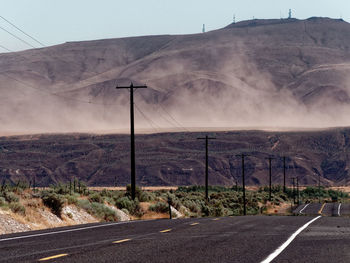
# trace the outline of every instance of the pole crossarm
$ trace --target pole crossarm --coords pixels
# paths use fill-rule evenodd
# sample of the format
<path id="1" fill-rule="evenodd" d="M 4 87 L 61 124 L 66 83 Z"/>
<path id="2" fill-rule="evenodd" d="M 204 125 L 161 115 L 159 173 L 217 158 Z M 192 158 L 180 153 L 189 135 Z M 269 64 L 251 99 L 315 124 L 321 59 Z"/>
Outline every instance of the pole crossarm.
<path id="1" fill-rule="evenodd" d="M 130 85 L 131 86 L 116 86 L 116 89 L 129 89 L 134 88 L 132 89 L 145 88 L 149 88 L 145 85 L 138 85 L 134 86 L 132 82 Z"/>

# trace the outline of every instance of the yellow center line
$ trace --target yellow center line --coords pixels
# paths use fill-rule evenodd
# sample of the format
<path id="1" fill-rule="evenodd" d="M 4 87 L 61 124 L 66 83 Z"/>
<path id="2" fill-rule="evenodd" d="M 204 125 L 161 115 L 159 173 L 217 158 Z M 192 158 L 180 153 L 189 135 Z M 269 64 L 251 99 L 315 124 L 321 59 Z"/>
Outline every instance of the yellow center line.
<path id="1" fill-rule="evenodd" d="M 170 232 L 172 229 L 168 229 L 160 231 L 162 233 Z"/>
<path id="2" fill-rule="evenodd" d="M 40 259 L 38 260 L 41 261 L 45 261 L 58 258 L 63 257 L 69 255 L 67 254 L 60 254 L 56 255 Z"/>
<path id="3" fill-rule="evenodd" d="M 200 224 L 196 222 L 189 225 L 191 225 L 192 226 Z"/>
<path id="4" fill-rule="evenodd" d="M 326 203 L 325 204 L 324 202 L 322 206 L 318 212 L 318 214 L 322 214 L 322 210 L 323 210 Z"/>
<path id="5" fill-rule="evenodd" d="M 116 243 L 121 243 L 126 242 L 132 240 L 130 239 L 124 239 L 120 240 L 112 242 L 113 243 L 118 244 Z"/>
<path id="6" fill-rule="evenodd" d="M 212 221 L 220 220 L 220 218 L 215 218 L 211 220 L 214 220 Z"/>

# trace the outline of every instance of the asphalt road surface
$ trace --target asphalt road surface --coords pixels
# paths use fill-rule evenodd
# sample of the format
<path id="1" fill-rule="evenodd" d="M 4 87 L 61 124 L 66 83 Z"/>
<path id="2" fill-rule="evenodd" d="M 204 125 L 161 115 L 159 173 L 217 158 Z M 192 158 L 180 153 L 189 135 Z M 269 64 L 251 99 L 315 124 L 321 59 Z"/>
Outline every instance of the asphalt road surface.
<path id="1" fill-rule="evenodd" d="M 316 262 L 320 263 L 327 262 L 350 262 L 350 219 L 345 217 L 323 217 L 310 225 L 307 229 L 300 233 L 290 245 L 276 258 L 274 262 Z"/>
<path id="2" fill-rule="evenodd" d="M 303 204 L 297 207 L 294 211 L 295 214 L 302 215 L 307 215 L 312 216 L 312 215 L 333 216 L 350 216 L 350 204 L 334 203 L 310 203 L 308 204 Z"/>
<path id="3" fill-rule="evenodd" d="M 127 223 L 96 224 L 73 227 L 58 228 L 44 231 L 36 231 L 19 234 L 5 235 L 0 236 L 0 262 L 64 262 L 262 262 L 269 257 L 273 256 L 272 261 L 264 262 L 350 262 L 350 234 L 348 218 L 343 217 L 295 216 L 248 216 L 244 217 L 233 217 L 190 219 L 139 221 Z M 285 247 L 279 254 L 274 253 L 283 243 Z M 290 240 L 295 235 L 295 239 Z"/>

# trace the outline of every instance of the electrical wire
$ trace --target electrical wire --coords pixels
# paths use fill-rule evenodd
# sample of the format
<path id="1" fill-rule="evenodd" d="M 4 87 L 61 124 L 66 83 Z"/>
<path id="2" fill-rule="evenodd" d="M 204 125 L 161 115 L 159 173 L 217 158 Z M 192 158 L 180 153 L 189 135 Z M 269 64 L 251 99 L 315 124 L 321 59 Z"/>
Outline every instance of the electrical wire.
<path id="1" fill-rule="evenodd" d="M 27 36 L 39 44 L 44 47 L 46 47 L 46 45 L 45 45 L 41 42 L 32 36 L 25 32 L 21 29 L 2 16 L 0 14 L 0 18 L 2 19 L 15 28 L 19 31 L 23 33 L 23 34 Z"/>
<path id="2" fill-rule="evenodd" d="M 25 86 L 32 88 L 41 92 L 45 92 L 46 94 L 54 96 L 81 103 L 88 104 L 100 105 L 104 106 L 113 105 L 115 104 L 111 104 L 95 103 L 90 101 L 86 101 L 65 96 L 55 93 L 30 85 L 7 74 L 0 71 L 0 74 L 4 75 L 9 78 L 18 82 Z M 2 16 L 0 14 L 0 18 L 1 18 L 9 24 L 42 46 L 46 47 L 44 44 L 21 29 L 12 23 Z M 157 104 L 173 121 L 176 125 L 188 132 L 191 132 L 186 128 L 173 117 L 161 104 Z M 12 33 L 4 28 L 0 26 L 0 28 L 9 34 L 32 48 L 37 48 L 18 36 Z M 151 123 L 153 122 L 156 126 L 160 127 L 146 116 L 135 103 L 136 108 L 145 119 L 154 127 Z M 159 115 L 169 123 L 174 126 L 171 122 L 170 122 L 161 114 Z M 0 47 L 8 51 L 12 52 L 11 50 L 1 45 Z M 103 73 L 94 71 L 90 71 L 90 72 L 98 75 Z M 103 88 L 102 86 L 99 90 L 99 93 Z M 140 95 L 145 99 L 142 94 Z M 59 60 L 59 58 L 55 58 Z M 61 60 L 65 62 L 67 61 Z"/>
<path id="3" fill-rule="evenodd" d="M 26 41 L 14 34 L 4 28 L 0 26 L 0 30 L 1 29 L 9 34 L 15 38 L 19 40 L 29 46 L 33 48 L 37 48 Z"/>
<path id="4" fill-rule="evenodd" d="M 113 104 L 94 103 L 90 101 L 86 101 L 69 97 L 64 96 L 57 93 L 53 93 L 27 84 L 23 82 L 22 81 L 10 76 L 6 73 L 0 72 L 0 74 L 4 75 L 24 85 L 37 90 L 53 96 L 64 98 L 69 100 L 87 104 L 103 105 L 104 106 L 115 105 Z M 40 45 L 45 46 L 44 44 L 33 37 L 26 33 L 15 25 L 2 16 L 0 16 L 0 18 L 1 18 L 21 32 L 26 35 L 40 44 Z M 30 46 L 31 47 L 36 48 L 36 47 L 30 44 L 15 34 L 14 34 L 7 30 L 1 27 L 0 28 L 17 39 Z M 103 74 L 103 72 L 91 71 L 86 71 L 87 73 L 91 73 L 94 75 L 91 77 L 95 77 L 98 75 Z M 48 54 L 44 54 L 46 55 L 57 60 L 63 61 L 64 63 L 68 63 L 68 62 L 56 57 L 54 57 Z M 12 52 L 14 52 L 9 49 L 3 46 L 0 46 L 3 48 L 8 51 Z M 69 62 L 75 64 L 80 67 L 81 65 L 73 61 Z M 28 59 L 28 58 L 20 54 L 14 53 L 17 55 L 26 58 L 24 59 Z M 98 93 L 100 93 L 103 88 L 103 86 L 100 88 Z"/>
<path id="5" fill-rule="evenodd" d="M 162 110 L 178 125 L 187 132 L 189 132 L 191 131 L 186 128 L 173 117 L 161 104 L 156 104 L 159 105 Z"/>
<path id="6" fill-rule="evenodd" d="M 160 111 L 156 110 L 162 118 L 168 122 L 169 124 L 175 128 L 179 128 L 182 129 L 187 132 L 191 132 L 189 130 L 182 125 L 166 110 L 165 109 L 161 104 L 157 103 L 158 109 L 160 108 L 169 116 L 172 121 L 173 119 L 173 123 L 171 122 L 162 115 Z M 141 97 L 146 101 L 146 99 L 142 93 L 140 93 Z"/>
<path id="7" fill-rule="evenodd" d="M 29 43 L 17 35 L 11 32 L 0 26 L 0 30 L 1 29 L 9 34 L 27 45 L 32 48 L 38 48 L 33 45 Z M 32 39 L 33 39 L 43 46 L 46 47 L 44 44 L 36 39 L 30 35 L 26 33 L 22 30 L 9 21 L 4 18 L 5 17 L 0 16 L 3 19 L 18 30 Z M 99 72 L 92 70 L 93 71 L 89 70 L 91 71 L 86 71 L 86 73 L 92 73 L 91 76 L 91 77 L 95 77 L 100 74 L 105 73 L 103 72 Z M 48 54 L 44 54 L 44 55 L 55 59 L 61 61 L 65 63 L 68 63 L 68 62 L 58 57 L 53 57 L 52 55 Z M 78 66 L 79 67 L 81 67 L 81 65 L 74 61 L 70 61 L 69 63 L 74 64 Z M 19 54 L 16 54 L 16 55 L 24 57 L 25 59 L 29 59 L 28 58 Z"/>
<path id="8" fill-rule="evenodd" d="M 109 104 L 99 103 L 88 101 L 83 100 L 65 96 L 55 93 L 53 93 L 47 90 L 42 89 L 26 83 L 11 76 L 6 73 L 2 72 L 0 72 L 0 74 L 1 74 L 23 85 L 24 86 L 28 87 L 41 92 L 45 93 L 49 95 L 55 96 L 61 98 L 86 104 L 91 104 L 105 106 L 111 106 L 116 104 Z"/>
<path id="9" fill-rule="evenodd" d="M 149 124 L 153 129 L 154 131 L 159 132 L 159 130 L 154 126 L 158 126 L 159 129 L 160 127 L 158 125 L 145 115 L 142 111 L 136 104 L 135 102 L 134 104 L 136 108 L 143 117 Z"/>
<path id="10" fill-rule="evenodd" d="M 15 52 L 11 50 L 2 45 L 0 45 L 1 48 L 5 50 L 11 52 Z"/>

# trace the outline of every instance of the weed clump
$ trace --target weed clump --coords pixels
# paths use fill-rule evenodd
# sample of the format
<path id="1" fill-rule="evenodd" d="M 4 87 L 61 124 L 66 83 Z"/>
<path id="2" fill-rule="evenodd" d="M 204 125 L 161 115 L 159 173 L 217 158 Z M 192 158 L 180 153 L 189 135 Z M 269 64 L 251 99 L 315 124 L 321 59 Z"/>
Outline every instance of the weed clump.
<path id="1" fill-rule="evenodd" d="M 93 193 L 89 195 L 89 199 L 91 202 L 102 203 L 104 202 L 104 200 L 102 196 L 97 192 L 93 192 Z"/>
<path id="2" fill-rule="evenodd" d="M 115 201 L 115 205 L 120 209 L 124 209 L 128 210 L 129 214 L 137 216 L 142 216 L 143 213 L 140 206 L 138 199 L 133 200 L 129 197 L 125 196 L 120 198 Z"/>
<path id="3" fill-rule="evenodd" d="M 85 210 L 92 215 L 93 215 L 105 221 L 117 221 L 118 219 L 116 213 L 111 209 L 103 204 L 95 202 L 92 202 L 92 203 L 88 200 L 82 199 L 84 200 L 78 200 L 77 205 L 81 208 Z"/>
<path id="4" fill-rule="evenodd" d="M 14 202 L 19 202 L 19 198 L 15 193 L 11 192 L 4 192 L 4 196 L 7 202 L 11 203 Z"/>
<path id="5" fill-rule="evenodd" d="M 12 212 L 20 214 L 25 215 L 25 213 L 26 211 L 24 206 L 17 202 L 12 202 L 9 204 L 9 208 L 13 211 Z"/>
<path id="6" fill-rule="evenodd" d="M 159 213 L 167 213 L 169 212 L 169 208 L 168 204 L 167 204 L 163 202 L 158 202 L 149 206 L 149 210 L 152 211 Z"/>
<path id="7" fill-rule="evenodd" d="M 0 197 L 0 207 L 6 206 L 7 204 L 7 203 L 4 197 Z"/>
<path id="8" fill-rule="evenodd" d="M 52 192 L 43 192 L 42 194 L 42 198 L 44 205 L 51 209 L 52 213 L 61 218 L 61 215 L 64 204 L 64 200 L 62 196 Z"/>

